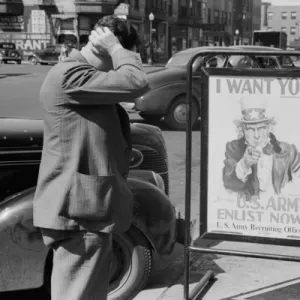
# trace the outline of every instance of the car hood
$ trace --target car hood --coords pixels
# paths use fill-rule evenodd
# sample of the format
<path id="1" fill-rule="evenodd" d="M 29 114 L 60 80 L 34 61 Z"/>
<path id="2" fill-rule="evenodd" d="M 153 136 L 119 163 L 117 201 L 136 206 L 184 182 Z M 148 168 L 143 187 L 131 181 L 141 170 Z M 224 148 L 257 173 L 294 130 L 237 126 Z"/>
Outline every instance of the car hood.
<path id="1" fill-rule="evenodd" d="M 20 119 L 10 118 L 0 118 L 0 151 L 24 150 L 31 151 L 41 150 L 43 143 L 43 120 Z M 135 123 L 131 123 L 132 145 L 140 145 L 156 149 L 160 154 L 164 143 L 161 131 L 158 127 L 150 125 Z"/>
<path id="2" fill-rule="evenodd" d="M 164 68 L 158 67 L 148 71 L 146 70 L 148 80 L 151 88 L 152 88 L 163 85 L 169 84 L 170 82 L 177 81 L 181 79 L 184 79 L 186 71 L 184 67 L 180 67 Z"/>

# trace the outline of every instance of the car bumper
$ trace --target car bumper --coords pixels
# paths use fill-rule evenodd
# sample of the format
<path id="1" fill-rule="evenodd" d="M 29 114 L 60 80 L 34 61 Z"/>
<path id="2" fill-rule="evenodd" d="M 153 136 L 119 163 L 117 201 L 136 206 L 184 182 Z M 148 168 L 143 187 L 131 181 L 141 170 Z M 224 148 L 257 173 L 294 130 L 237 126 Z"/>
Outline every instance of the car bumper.
<path id="1" fill-rule="evenodd" d="M 136 103 L 122 102 L 120 103 L 123 108 L 128 112 L 126 113 L 137 113 L 140 111 L 136 109 L 135 104 Z"/>
<path id="2" fill-rule="evenodd" d="M 1 60 L 14 61 L 20 61 L 23 59 L 21 57 L 17 58 L 15 57 L 1 56 L 0 57 L 0 62 Z"/>

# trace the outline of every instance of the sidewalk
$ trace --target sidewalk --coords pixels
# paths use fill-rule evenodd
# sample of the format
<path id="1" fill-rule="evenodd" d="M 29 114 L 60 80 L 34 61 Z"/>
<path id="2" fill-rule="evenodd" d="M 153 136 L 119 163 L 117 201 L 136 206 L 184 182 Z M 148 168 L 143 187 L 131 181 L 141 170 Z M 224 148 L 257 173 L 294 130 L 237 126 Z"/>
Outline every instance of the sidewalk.
<path id="1" fill-rule="evenodd" d="M 196 285 L 209 270 L 213 271 L 215 275 L 215 279 L 207 285 L 197 299 L 210 300 L 246 299 L 257 300 L 300 300 L 300 263 L 230 256 L 223 256 L 210 254 L 206 254 L 191 252 L 190 277 L 190 282 L 189 289 L 190 293 Z M 167 258 L 154 258 L 155 263 L 153 272 L 147 287 L 134 298 L 134 300 L 184 300 L 183 288 L 184 278 L 183 245 L 176 245 L 173 257 Z M 195 240 L 195 246 L 207 247 L 211 247 L 219 249 L 225 249 L 265 253 L 283 254 L 294 256 L 300 256 L 299 249 L 295 247 L 289 247 L 243 243 L 225 242 L 218 243 L 210 240 Z M 192 218 L 197 216 L 197 204 L 194 200 L 192 204 Z M 180 206 L 180 211 L 185 211 Z"/>

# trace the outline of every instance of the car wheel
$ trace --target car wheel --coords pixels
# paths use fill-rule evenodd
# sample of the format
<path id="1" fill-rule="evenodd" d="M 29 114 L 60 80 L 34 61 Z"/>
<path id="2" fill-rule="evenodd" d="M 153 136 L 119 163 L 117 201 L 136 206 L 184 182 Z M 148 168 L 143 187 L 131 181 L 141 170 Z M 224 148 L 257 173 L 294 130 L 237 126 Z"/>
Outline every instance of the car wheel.
<path id="1" fill-rule="evenodd" d="M 149 115 L 142 112 L 139 113 L 139 114 L 146 122 L 151 123 L 156 123 L 160 122 L 160 121 L 163 116 L 161 115 Z"/>
<path id="2" fill-rule="evenodd" d="M 150 246 L 140 232 L 136 228 L 132 228 L 127 232 L 119 235 L 115 234 L 113 236 L 113 256 L 110 274 L 110 280 L 108 294 L 108 300 L 127 300 L 132 299 L 143 289 L 147 282 L 151 272 L 152 262 L 152 255 Z M 47 258 L 46 262 L 44 278 L 44 287 L 49 294 L 52 291 L 50 286 L 51 282 L 52 257 L 52 253 L 51 251 Z"/>
<path id="3" fill-rule="evenodd" d="M 165 122 L 168 126 L 170 129 L 177 130 L 185 130 L 187 125 L 186 121 L 187 119 L 186 99 L 186 95 L 182 95 L 178 97 L 171 103 L 171 104 L 165 117 Z M 192 127 L 194 127 L 197 121 L 200 114 L 199 106 L 196 100 L 196 99 L 193 100 L 192 115 Z"/>
<path id="4" fill-rule="evenodd" d="M 38 62 L 37 58 L 33 57 L 31 57 L 30 59 L 29 57 L 29 62 L 33 65 L 37 65 L 38 63 Z"/>
<path id="5" fill-rule="evenodd" d="M 150 247 L 140 232 L 137 229 L 133 228 L 126 233 L 119 235 L 114 235 L 113 240 L 113 261 L 111 269 L 109 291 L 108 296 L 108 300 L 122 300 L 133 299 L 145 286 L 151 273 L 152 261 L 152 255 Z"/>
<path id="6" fill-rule="evenodd" d="M 9 62 L 7 60 L 3 60 L 3 63 L 6 64 Z"/>
<path id="7" fill-rule="evenodd" d="M 21 61 L 17 61 L 17 64 L 21 64 Z"/>

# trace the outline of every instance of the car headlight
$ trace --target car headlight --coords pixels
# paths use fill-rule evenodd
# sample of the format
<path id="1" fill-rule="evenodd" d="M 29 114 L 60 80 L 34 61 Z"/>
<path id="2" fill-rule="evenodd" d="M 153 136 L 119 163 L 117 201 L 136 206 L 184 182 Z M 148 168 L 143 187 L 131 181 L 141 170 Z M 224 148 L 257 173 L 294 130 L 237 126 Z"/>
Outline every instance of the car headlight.
<path id="1" fill-rule="evenodd" d="M 132 168 L 136 168 L 141 165 L 141 164 L 143 161 L 144 157 L 141 151 L 137 150 L 138 149 L 133 148 L 131 152 L 130 160 L 130 164 L 129 167 Z"/>
<path id="2" fill-rule="evenodd" d="M 162 191 L 163 191 L 164 194 L 165 192 L 165 185 L 163 180 L 161 176 L 158 174 L 152 171 L 154 180 L 155 180 L 156 186 Z"/>

